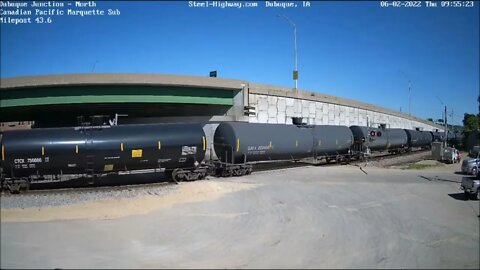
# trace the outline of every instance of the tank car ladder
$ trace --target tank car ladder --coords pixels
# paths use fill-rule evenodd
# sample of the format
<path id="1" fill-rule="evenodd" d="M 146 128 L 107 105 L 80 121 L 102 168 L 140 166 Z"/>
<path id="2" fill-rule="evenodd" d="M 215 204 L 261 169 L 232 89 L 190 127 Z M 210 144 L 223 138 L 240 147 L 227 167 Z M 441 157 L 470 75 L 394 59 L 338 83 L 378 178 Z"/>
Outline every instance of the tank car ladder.
<path id="1" fill-rule="evenodd" d="M 95 182 L 96 177 L 95 172 L 95 161 L 94 163 L 95 156 L 90 154 L 91 155 L 86 155 L 86 165 L 85 169 L 86 177 L 88 180 L 88 184 L 94 184 Z"/>

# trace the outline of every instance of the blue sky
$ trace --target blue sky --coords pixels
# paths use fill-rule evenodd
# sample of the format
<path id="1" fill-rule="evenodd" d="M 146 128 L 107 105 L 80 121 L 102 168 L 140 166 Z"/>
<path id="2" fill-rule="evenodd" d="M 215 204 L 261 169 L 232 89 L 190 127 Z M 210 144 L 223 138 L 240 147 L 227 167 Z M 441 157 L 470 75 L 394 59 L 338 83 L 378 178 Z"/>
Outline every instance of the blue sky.
<path id="1" fill-rule="evenodd" d="M 120 9 L 120 16 L 53 16 L 53 23 L 21 25 L 1 24 L 1 77 L 73 73 L 91 73 L 93 66 L 96 73 L 152 73 L 208 76 L 209 71 L 218 70 L 218 77 L 247 80 L 253 82 L 293 87 L 292 72 L 294 64 L 293 29 L 286 20 L 275 15 L 284 14 L 297 24 L 298 50 L 299 88 L 357 100 L 408 113 L 408 81 L 411 80 L 411 113 L 422 118 L 441 118 L 443 109 L 440 99 L 454 112 L 453 123 L 460 124 L 464 113 L 478 113 L 479 75 L 479 2 L 475 2 L 473 8 L 438 7 L 434 8 L 381 8 L 379 2 L 311 2 L 311 8 L 301 8 L 301 1 L 296 8 L 265 8 L 265 2 L 258 2 L 259 8 L 191 8 L 187 2 L 129 2 L 97 1 L 97 9 Z"/>

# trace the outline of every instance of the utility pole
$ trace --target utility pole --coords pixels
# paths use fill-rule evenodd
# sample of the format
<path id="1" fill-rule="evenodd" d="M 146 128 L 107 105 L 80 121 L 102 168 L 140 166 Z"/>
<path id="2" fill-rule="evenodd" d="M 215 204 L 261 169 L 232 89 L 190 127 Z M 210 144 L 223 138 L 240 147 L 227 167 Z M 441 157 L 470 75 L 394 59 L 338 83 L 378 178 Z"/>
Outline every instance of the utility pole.
<path id="1" fill-rule="evenodd" d="M 96 64 L 100 61 L 96 60 L 92 68 L 91 72 L 94 72 L 96 65 Z"/>
<path id="2" fill-rule="evenodd" d="M 297 90 L 298 86 L 298 75 L 297 56 L 297 35 L 296 26 L 294 22 L 289 18 L 287 16 L 278 14 L 277 16 L 279 17 L 283 17 L 290 23 L 294 30 L 294 65 L 293 78 L 295 81 L 295 90 Z"/>
<path id="3" fill-rule="evenodd" d="M 444 131 L 444 147 L 447 147 L 447 131 L 448 133 L 447 128 L 448 130 L 447 121 L 447 107 L 445 104 L 445 112 L 444 110 L 445 115 L 444 122 L 445 126 Z"/>
<path id="4" fill-rule="evenodd" d="M 408 76 L 401 70 L 399 70 L 406 80 L 408 80 L 408 112 L 411 117 L 411 81 L 409 77 L 410 76 Z"/>
<path id="5" fill-rule="evenodd" d="M 447 147 L 447 133 L 448 129 L 447 124 L 447 106 L 443 102 L 437 95 L 436 98 L 440 101 L 442 105 L 444 105 L 444 111 L 443 115 L 444 121 L 444 141 L 443 143 L 444 147 Z"/>
<path id="6" fill-rule="evenodd" d="M 409 79 L 409 115 L 411 115 L 411 82 Z"/>
<path id="7" fill-rule="evenodd" d="M 452 108 L 450 116 L 451 120 L 452 125 L 453 124 L 454 110 L 453 108 Z"/>

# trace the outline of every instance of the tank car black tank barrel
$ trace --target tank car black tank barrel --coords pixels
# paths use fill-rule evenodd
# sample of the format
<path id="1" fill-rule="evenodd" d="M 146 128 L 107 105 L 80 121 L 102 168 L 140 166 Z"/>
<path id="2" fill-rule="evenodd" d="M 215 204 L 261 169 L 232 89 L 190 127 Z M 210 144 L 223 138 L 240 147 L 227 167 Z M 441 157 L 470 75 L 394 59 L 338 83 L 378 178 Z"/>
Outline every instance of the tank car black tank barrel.
<path id="1" fill-rule="evenodd" d="M 2 139 L 2 161 L 7 177 L 27 177 L 32 175 L 55 174 L 77 174 L 86 172 L 90 169 L 92 173 L 104 173 L 128 170 L 158 168 L 178 168 L 193 167 L 204 160 L 206 145 L 205 135 L 200 124 L 150 124 L 146 125 L 127 125 L 121 126 L 37 129 L 5 132 Z"/>
<path id="2" fill-rule="evenodd" d="M 214 134 L 214 149 L 220 161 L 228 163 L 239 163 L 259 161 L 300 159 L 312 156 L 313 143 L 312 136 L 312 128 L 300 127 L 293 125 L 271 124 L 246 123 L 240 122 L 223 122 L 217 128 Z"/>

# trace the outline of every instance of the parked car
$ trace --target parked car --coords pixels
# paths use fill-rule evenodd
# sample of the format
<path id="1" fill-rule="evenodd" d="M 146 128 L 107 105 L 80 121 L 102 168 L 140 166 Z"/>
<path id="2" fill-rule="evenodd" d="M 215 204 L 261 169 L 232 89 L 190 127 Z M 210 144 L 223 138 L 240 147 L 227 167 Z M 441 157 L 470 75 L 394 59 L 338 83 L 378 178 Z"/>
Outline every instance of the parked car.
<path id="1" fill-rule="evenodd" d="M 463 173 L 475 175 L 477 175 L 480 164 L 480 150 L 478 147 L 474 147 L 470 152 L 468 156 L 462 163 L 461 169 Z"/>
<path id="2" fill-rule="evenodd" d="M 480 172 L 478 172 L 474 177 L 470 176 L 462 178 L 461 186 L 460 188 L 464 191 L 465 199 L 474 198 L 475 198 L 480 201 Z"/>

